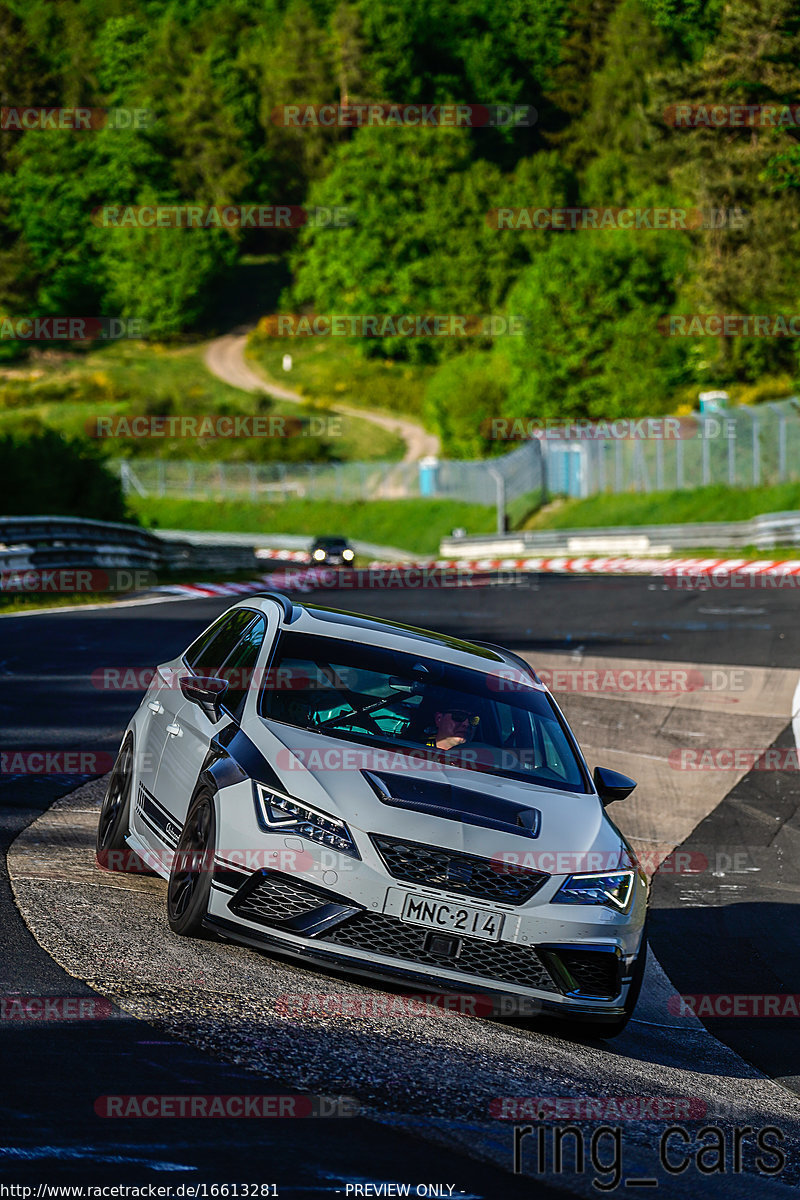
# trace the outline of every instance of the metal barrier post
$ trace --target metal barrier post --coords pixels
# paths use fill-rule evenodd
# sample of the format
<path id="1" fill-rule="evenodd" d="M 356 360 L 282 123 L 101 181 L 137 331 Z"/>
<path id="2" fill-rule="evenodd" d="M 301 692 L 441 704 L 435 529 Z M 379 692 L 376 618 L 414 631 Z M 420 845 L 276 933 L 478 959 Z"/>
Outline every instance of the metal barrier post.
<path id="1" fill-rule="evenodd" d="M 752 419 L 752 442 L 753 464 L 753 486 L 757 487 L 760 483 L 761 472 L 759 434 L 759 423 L 758 418 L 754 411 Z"/>

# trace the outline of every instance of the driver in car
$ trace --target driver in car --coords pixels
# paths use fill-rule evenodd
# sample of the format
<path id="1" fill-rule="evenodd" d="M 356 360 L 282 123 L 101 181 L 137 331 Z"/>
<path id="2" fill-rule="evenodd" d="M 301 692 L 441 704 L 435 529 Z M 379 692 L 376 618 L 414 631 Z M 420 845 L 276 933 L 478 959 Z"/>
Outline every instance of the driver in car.
<path id="1" fill-rule="evenodd" d="M 435 711 L 434 718 L 435 731 L 426 741 L 426 746 L 442 750 L 449 750 L 464 744 L 472 739 L 476 727 L 480 719 L 476 713 L 465 709 Z"/>

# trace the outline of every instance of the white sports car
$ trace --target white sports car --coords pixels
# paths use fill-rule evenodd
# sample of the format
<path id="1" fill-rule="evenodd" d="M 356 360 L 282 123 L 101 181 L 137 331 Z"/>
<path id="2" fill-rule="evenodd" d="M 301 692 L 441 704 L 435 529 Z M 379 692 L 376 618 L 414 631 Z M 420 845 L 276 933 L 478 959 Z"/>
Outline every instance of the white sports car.
<path id="1" fill-rule="evenodd" d="M 242 599 L 215 622 L 178 658 L 161 666 L 124 735 L 101 811 L 96 846 L 100 865 L 123 870 L 142 860 L 166 879 L 169 926 L 180 935 L 208 932 L 320 964 L 444 993 L 488 996 L 502 1010 L 560 1016 L 607 1037 L 621 1031 L 635 1007 L 644 968 L 647 883 L 627 842 L 606 814 L 606 804 L 630 794 L 635 782 L 605 768 L 590 772 L 562 712 L 528 663 L 511 652 L 385 621 L 309 605 L 272 593 Z"/>

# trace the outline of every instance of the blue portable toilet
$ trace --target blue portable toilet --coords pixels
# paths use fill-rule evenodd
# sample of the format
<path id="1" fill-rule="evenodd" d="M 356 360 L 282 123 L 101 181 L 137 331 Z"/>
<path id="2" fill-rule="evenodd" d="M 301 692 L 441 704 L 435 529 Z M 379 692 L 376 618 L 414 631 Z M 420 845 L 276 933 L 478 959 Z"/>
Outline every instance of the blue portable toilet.
<path id="1" fill-rule="evenodd" d="M 439 489 L 438 482 L 439 459 L 434 456 L 426 456 L 419 461 L 419 490 L 421 496 L 428 497 L 436 495 Z"/>

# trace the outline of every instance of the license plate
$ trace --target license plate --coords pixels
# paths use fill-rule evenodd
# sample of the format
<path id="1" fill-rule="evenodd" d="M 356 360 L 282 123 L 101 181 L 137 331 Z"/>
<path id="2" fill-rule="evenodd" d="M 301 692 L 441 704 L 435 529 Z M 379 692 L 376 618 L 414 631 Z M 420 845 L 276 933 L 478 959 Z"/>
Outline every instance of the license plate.
<path id="1" fill-rule="evenodd" d="M 499 941 L 504 917 L 491 911 L 465 905 L 435 901 L 407 894 L 401 915 L 402 920 L 429 928 L 484 940 Z"/>

